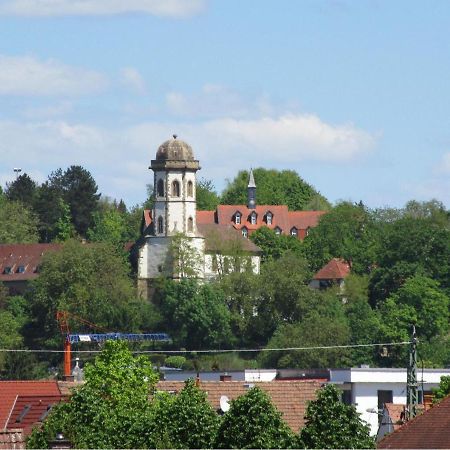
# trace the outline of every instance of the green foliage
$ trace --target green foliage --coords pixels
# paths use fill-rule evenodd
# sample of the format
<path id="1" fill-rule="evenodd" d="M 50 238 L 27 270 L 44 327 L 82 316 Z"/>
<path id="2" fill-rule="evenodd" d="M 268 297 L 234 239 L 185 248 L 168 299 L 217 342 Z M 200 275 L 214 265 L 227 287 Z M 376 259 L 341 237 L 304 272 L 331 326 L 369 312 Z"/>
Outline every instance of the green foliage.
<path id="1" fill-rule="evenodd" d="M 167 280 L 158 293 L 161 304 L 161 311 L 166 322 L 170 327 L 171 334 L 176 345 L 190 349 L 211 348 L 219 348 L 225 345 L 229 345 L 232 340 L 232 335 L 230 325 L 230 315 L 223 298 L 223 294 L 213 286 L 208 284 L 200 284 L 194 280 L 184 279 L 179 282 Z"/>
<path id="2" fill-rule="evenodd" d="M 219 203 L 220 199 L 215 190 L 215 188 L 211 180 L 202 179 L 197 182 L 196 189 L 196 194 L 197 210 L 215 210 Z"/>
<path id="3" fill-rule="evenodd" d="M 149 395 L 153 390 L 158 378 L 145 357 L 133 357 L 125 343 L 118 341 L 108 341 L 103 350 L 92 365 L 85 365 L 85 383 L 74 391 L 69 401 L 61 404 L 54 409 L 40 430 L 36 428 L 27 441 L 27 448 L 48 448 L 49 441 L 54 439 L 56 432 L 63 432 L 75 448 L 147 448 L 152 446 L 153 441 L 148 424 L 152 414 Z"/>
<path id="4" fill-rule="evenodd" d="M 182 279 L 187 278 L 196 278 L 198 277 L 201 265 L 201 256 L 199 252 L 195 247 L 191 239 L 183 233 L 176 233 L 171 240 L 168 255 L 168 259 L 165 265 L 165 271 L 167 275 Z"/>
<path id="5" fill-rule="evenodd" d="M 219 422 L 219 417 L 207 400 L 207 394 L 196 386 L 194 380 L 190 379 L 185 382 L 184 387 L 173 400 L 169 399 L 166 403 L 165 407 L 160 409 L 155 415 L 155 420 L 159 429 L 172 448 L 188 448 L 195 449 L 214 448 Z"/>
<path id="6" fill-rule="evenodd" d="M 115 250 L 106 244 L 84 245 L 74 241 L 67 241 L 59 252 L 49 252 L 44 256 L 39 278 L 34 282 L 34 287 L 28 296 L 33 312 L 36 342 L 45 345 L 59 345 L 60 338 L 55 316 L 57 310 L 66 310 L 106 329 L 117 331 L 132 331 L 140 328 L 141 318 L 141 303 L 136 300 L 137 296 L 131 280 L 128 275 L 129 268 Z M 82 324 L 75 324 L 76 328 L 81 331 Z"/>
<path id="7" fill-rule="evenodd" d="M 230 402 L 230 410 L 224 414 L 222 422 L 220 425 L 216 444 L 217 448 L 257 448 L 262 449 L 269 448 L 298 448 L 297 440 L 294 434 L 283 420 L 281 414 L 273 404 L 267 394 L 258 387 L 254 387 L 244 395 Z"/>
<path id="8" fill-rule="evenodd" d="M 279 234 L 277 235 L 274 230 L 268 228 L 263 226 L 250 235 L 250 239 L 259 247 L 263 250 L 262 258 L 263 262 L 272 259 L 277 259 L 287 252 L 292 252 L 302 256 L 303 254 L 303 247 L 301 242 L 296 237 L 288 235 Z"/>
<path id="9" fill-rule="evenodd" d="M 36 218 L 30 209 L 21 203 L 14 201 L 10 201 L 0 196 L 0 244 L 21 243 L 33 243 L 37 242 L 38 238 L 36 223 Z"/>
<path id="10" fill-rule="evenodd" d="M 93 227 L 88 229 L 87 234 L 88 239 L 93 242 L 108 242 L 118 249 L 122 248 L 128 237 L 128 233 L 126 220 L 126 216 L 117 209 L 112 208 L 105 211 L 93 213 Z"/>
<path id="11" fill-rule="evenodd" d="M 433 404 L 436 404 L 440 402 L 446 397 L 450 394 L 450 376 L 442 376 L 440 380 L 439 386 L 437 389 L 433 389 Z"/>
<path id="12" fill-rule="evenodd" d="M 30 208 L 33 207 L 37 189 L 37 183 L 29 177 L 28 174 L 24 173 L 18 177 L 11 183 L 7 183 L 6 188 L 5 195 L 8 200 L 20 202 Z"/>
<path id="13" fill-rule="evenodd" d="M 166 358 L 164 364 L 169 367 L 177 368 L 181 369 L 185 363 L 186 362 L 186 358 L 184 356 L 174 355 Z"/>
<path id="14" fill-rule="evenodd" d="M 269 205 L 287 205 L 290 210 L 305 210 L 307 205 L 319 196 L 327 203 L 326 199 L 321 196 L 314 188 L 303 180 L 296 172 L 289 170 L 278 171 L 261 168 L 253 169 L 256 186 L 257 184 L 257 203 Z M 247 204 L 247 188 L 249 177 L 249 172 L 245 171 L 240 171 L 233 181 L 229 183 L 222 194 L 221 199 L 221 204 Z"/>
<path id="15" fill-rule="evenodd" d="M 356 205 L 346 202 L 337 205 L 329 212 L 320 218 L 318 226 L 311 229 L 309 234 L 304 241 L 306 255 L 313 270 L 317 271 L 333 258 L 340 258 L 352 263 L 352 271 L 358 274 L 363 274 L 369 272 L 375 260 L 375 253 L 378 242 L 378 230 L 367 209 L 361 204 Z"/>
<path id="16" fill-rule="evenodd" d="M 314 449 L 319 448 L 347 449 L 351 448 L 356 449 L 360 449 L 375 448 L 375 440 L 370 435 L 370 429 L 368 425 L 362 422 L 354 406 L 346 405 L 340 401 L 340 393 L 337 388 L 332 385 L 327 385 L 318 392 L 318 399 L 309 403 L 305 417 L 306 421 L 305 427 L 300 431 L 300 442 L 302 447 Z"/>
<path id="17" fill-rule="evenodd" d="M 71 222 L 70 207 L 60 198 L 60 207 L 61 215 L 57 221 L 55 226 L 56 230 L 56 240 L 59 242 L 64 242 L 74 237 L 75 233 L 74 227 Z"/>
<path id="18" fill-rule="evenodd" d="M 23 338 L 20 333 L 21 325 L 20 319 L 16 319 L 13 314 L 13 313 L 7 310 L 0 310 L 0 348 L 5 349 L 10 349 L 21 348 L 23 343 Z M 8 354 L 5 352 L 0 352 L 0 374 L 4 378 L 7 371 Z"/>

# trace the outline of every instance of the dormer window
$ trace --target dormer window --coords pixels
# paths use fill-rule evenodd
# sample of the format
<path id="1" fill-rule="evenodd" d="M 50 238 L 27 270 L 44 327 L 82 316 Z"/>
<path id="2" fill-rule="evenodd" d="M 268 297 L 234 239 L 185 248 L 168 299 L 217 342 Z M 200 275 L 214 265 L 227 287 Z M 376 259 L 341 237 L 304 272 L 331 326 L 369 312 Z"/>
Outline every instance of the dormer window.
<path id="1" fill-rule="evenodd" d="M 274 230 L 277 235 L 280 235 L 282 230 L 277 225 Z"/>
<path id="2" fill-rule="evenodd" d="M 6 274 L 11 274 L 12 272 L 12 267 L 8 266 L 7 265 L 4 269 L 3 273 Z"/>
<path id="3" fill-rule="evenodd" d="M 17 273 L 24 273 L 25 271 L 25 266 L 23 265 L 19 265 L 17 269 Z"/>
<path id="4" fill-rule="evenodd" d="M 257 223 L 257 216 L 256 212 L 252 212 L 250 215 L 250 222 L 253 226 L 254 225 Z"/>
<path id="5" fill-rule="evenodd" d="M 242 233 L 243 237 L 247 238 L 248 236 L 248 231 L 246 227 L 243 227 L 242 229 Z"/>
<path id="6" fill-rule="evenodd" d="M 266 221 L 267 225 L 271 225 L 272 224 L 273 214 L 271 212 L 267 212 L 266 215 Z"/>
<path id="7" fill-rule="evenodd" d="M 234 218 L 234 220 L 235 224 L 241 224 L 241 214 L 240 212 L 236 212 Z"/>
<path id="8" fill-rule="evenodd" d="M 296 227 L 292 227 L 294 228 L 291 228 L 290 233 L 291 236 L 298 236 L 298 231 Z"/>

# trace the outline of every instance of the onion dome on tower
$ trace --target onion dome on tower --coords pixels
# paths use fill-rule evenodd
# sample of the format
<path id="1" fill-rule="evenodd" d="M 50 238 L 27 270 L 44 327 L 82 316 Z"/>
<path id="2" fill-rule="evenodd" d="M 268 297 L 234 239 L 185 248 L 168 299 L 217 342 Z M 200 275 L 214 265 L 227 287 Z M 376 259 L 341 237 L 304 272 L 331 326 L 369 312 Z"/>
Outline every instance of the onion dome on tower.
<path id="1" fill-rule="evenodd" d="M 200 169 L 198 160 L 195 160 L 192 148 L 190 145 L 183 141 L 178 139 L 176 134 L 174 134 L 172 139 L 166 141 L 160 145 L 157 151 L 155 160 L 152 160 L 150 168 L 158 170 L 163 169 L 192 169 L 196 170 Z"/>

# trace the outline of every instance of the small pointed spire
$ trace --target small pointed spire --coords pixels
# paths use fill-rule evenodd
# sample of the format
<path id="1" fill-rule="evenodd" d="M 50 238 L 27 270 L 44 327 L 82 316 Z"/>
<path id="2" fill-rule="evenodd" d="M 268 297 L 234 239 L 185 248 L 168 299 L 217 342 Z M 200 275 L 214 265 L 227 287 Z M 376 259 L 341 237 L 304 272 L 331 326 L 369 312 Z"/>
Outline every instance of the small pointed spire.
<path id="1" fill-rule="evenodd" d="M 248 188 L 256 188 L 256 186 L 255 182 L 252 168 L 251 167 L 249 177 Z"/>
<path id="2" fill-rule="evenodd" d="M 177 139 L 178 135 L 177 134 L 173 134 L 173 138 L 176 139 Z"/>

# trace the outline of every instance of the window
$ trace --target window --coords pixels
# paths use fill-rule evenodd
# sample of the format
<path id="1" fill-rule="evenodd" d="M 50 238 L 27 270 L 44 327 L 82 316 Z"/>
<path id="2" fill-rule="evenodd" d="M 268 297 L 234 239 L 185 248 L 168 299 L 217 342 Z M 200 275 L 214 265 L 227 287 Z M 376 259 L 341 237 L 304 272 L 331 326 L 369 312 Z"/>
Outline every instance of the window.
<path id="1" fill-rule="evenodd" d="M 248 231 L 246 227 L 243 227 L 242 229 L 242 233 L 243 237 L 247 238 L 248 236 Z"/>
<path id="2" fill-rule="evenodd" d="M 163 197 L 164 195 L 164 181 L 161 179 L 159 179 L 157 183 L 157 196 L 159 197 Z"/>
<path id="3" fill-rule="evenodd" d="M 158 233 L 161 234 L 164 232 L 163 218 L 160 215 L 158 218 L 158 223 L 157 221 L 158 227 L 157 225 Z"/>
<path id="4" fill-rule="evenodd" d="M 187 186 L 187 194 L 189 197 L 193 197 L 193 185 L 192 181 L 188 181 Z"/>
<path id="5" fill-rule="evenodd" d="M 305 236 L 309 236 L 310 232 L 310 228 L 309 226 L 306 230 L 305 234 L 307 235 Z"/>
<path id="6" fill-rule="evenodd" d="M 273 216 L 271 212 L 268 212 L 266 215 L 266 223 L 269 225 L 273 224 L 272 223 Z"/>
<path id="7" fill-rule="evenodd" d="M 235 224 L 240 224 L 241 222 L 241 213 L 237 212 L 235 214 Z"/>
<path id="8" fill-rule="evenodd" d="M 257 221 L 257 214 L 254 212 L 252 212 L 250 216 L 250 220 L 251 224 L 255 225 Z"/>
<path id="9" fill-rule="evenodd" d="M 218 270 L 218 266 L 217 255 L 214 254 L 212 257 L 212 270 L 213 272 L 217 272 Z"/>
<path id="10" fill-rule="evenodd" d="M 188 232 L 193 232 L 193 219 L 194 218 L 190 217 L 189 216 L 187 226 Z"/>
<path id="11" fill-rule="evenodd" d="M 180 184 L 176 179 L 172 184 L 172 196 L 175 197 L 180 197 Z"/>
<path id="12" fill-rule="evenodd" d="M 230 262 L 228 258 L 226 256 L 223 261 L 223 265 L 224 269 L 223 270 L 225 274 L 229 273 L 230 269 Z"/>
<path id="13" fill-rule="evenodd" d="M 19 265 L 17 271 L 17 273 L 24 273 L 25 271 L 25 266 L 23 265 Z"/>
<path id="14" fill-rule="evenodd" d="M 6 274 L 11 274 L 12 272 L 12 267 L 8 266 L 7 265 L 4 269 L 3 273 Z"/>
<path id="15" fill-rule="evenodd" d="M 282 230 L 278 227 L 277 226 L 274 230 L 277 235 L 280 235 Z"/>
<path id="16" fill-rule="evenodd" d="M 379 390 L 377 391 L 378 403 L 378 411 L 381 413 L 384 408 L 385 403 L 393 403 L 393 391 L 391 390 Z M 378 417 L 380 422 L 382 417 L 380 414 Z"/>
<path id="17" fill-rule="evenodd" d="M 293 227 L 290 232 L 291 236 L 298 236 L 298 231 L 296 227 Z"/>

